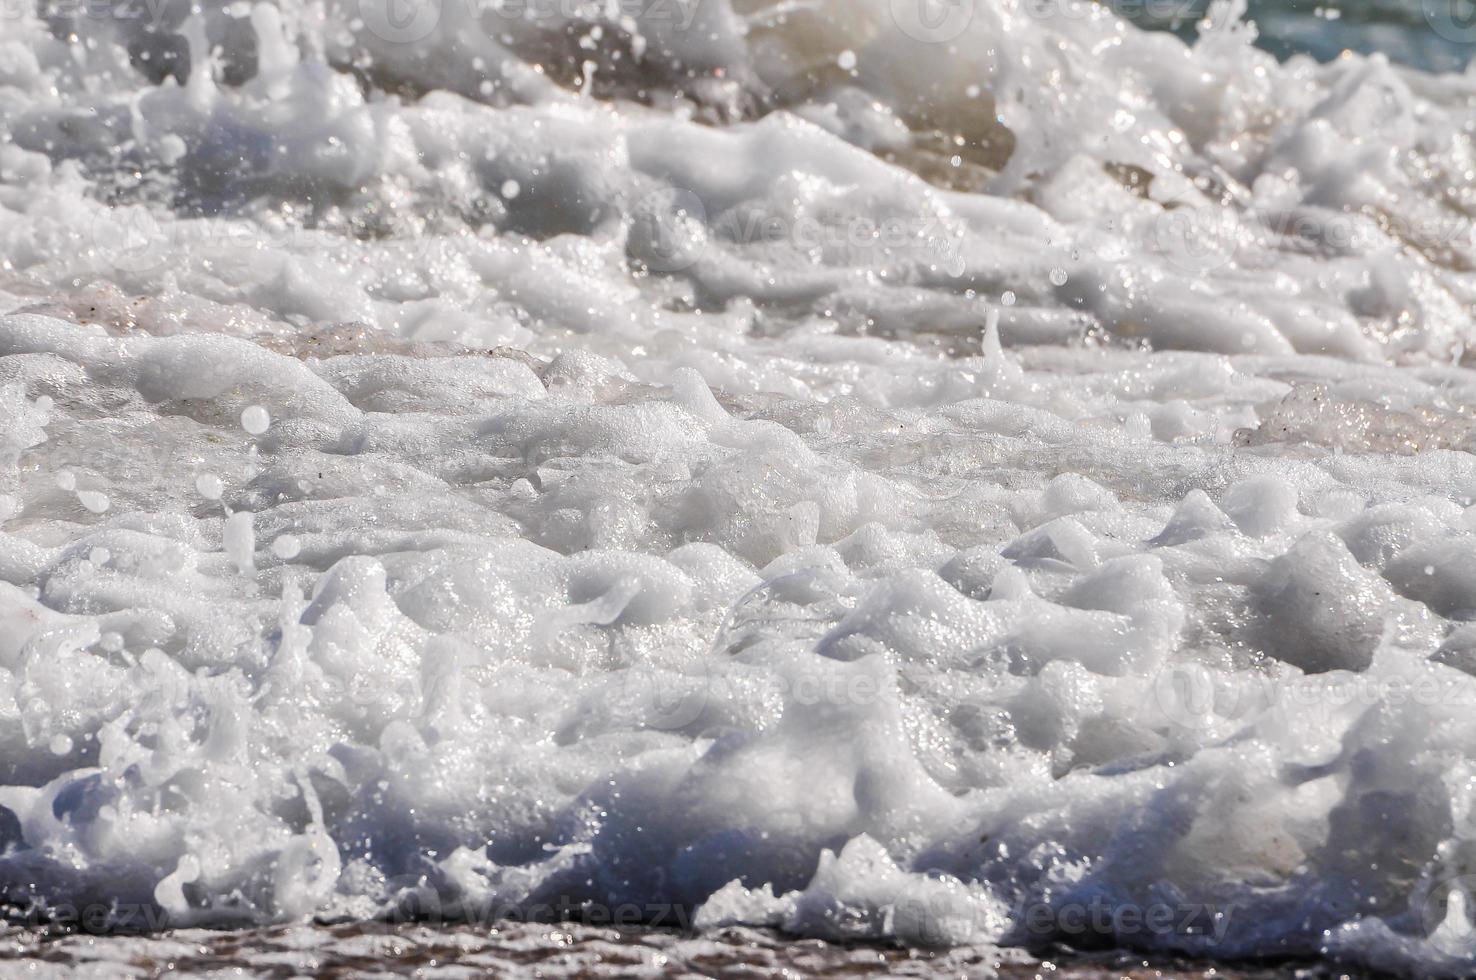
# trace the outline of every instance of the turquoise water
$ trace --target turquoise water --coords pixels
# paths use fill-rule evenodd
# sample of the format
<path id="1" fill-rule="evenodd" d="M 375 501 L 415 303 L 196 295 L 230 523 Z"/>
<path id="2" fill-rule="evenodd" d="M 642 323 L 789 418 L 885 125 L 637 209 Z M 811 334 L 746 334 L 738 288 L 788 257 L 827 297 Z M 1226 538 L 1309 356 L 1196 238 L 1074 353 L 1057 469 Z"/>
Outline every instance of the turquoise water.
<path id="1" fill-rule="evenodd" d="M 1385 53 L 1391 60 L 1436 71 L 1460 71 L 1468 65 L 1476 51 L 1476 3 L 1471 0 L 1250 0 L 1249 16 L 1261 31 L 1261 46 L 1283 58 L 1305 53 L 1321 61 L 1331 60 L 1345 50 Z M 1190 37 L 1209 0 L 1113 0 L 1113 6 L 1140 25 L 1169 29 Z"/>

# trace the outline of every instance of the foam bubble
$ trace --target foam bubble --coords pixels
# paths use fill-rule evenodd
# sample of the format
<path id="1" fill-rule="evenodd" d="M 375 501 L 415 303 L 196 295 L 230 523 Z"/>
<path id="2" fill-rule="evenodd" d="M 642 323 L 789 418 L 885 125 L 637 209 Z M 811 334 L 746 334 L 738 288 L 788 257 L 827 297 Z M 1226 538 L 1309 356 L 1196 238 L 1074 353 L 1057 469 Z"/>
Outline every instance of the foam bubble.
<path id="1" fill-rule="evenodd" d="M 207 500 L 220 500 L 223 493 L 223 484 L 219 477 L 212 474 L 203 474 L 196 478 L 195 486 L 198 493 Z"/>
<path id="2" fill-rule="evenodd" d="M 109 497 L 103 492 L 91 490 L 77 491 L 77 498 L 84 508 L 94 514 L 101 514 L 107 511 L 111 506 Z"/>
<path id="3" fill-rule="evenodd" d="M 172 33 L 141 18 L 15 15 L 0 49 L 0 624 L 0 837 L 0 872 L 17 907 L 74 907 L 101 895 L 183 926 L 245 926 L 439 908 L 444 917 L 670 907 L 711 928 L 741 923 L 857 942 L 1125 945 L 1147 953 L 1244 959 L 1337 957 L 1349 967 L 1464 976 L 1449 881 L 1467 855 L 1476 604 L 1466 349 L 1476 256 L 1447 221 L 1469 204 L 1469 79 L 1420 74 L 1365 56 L 1277 64 L 1233 24 L 1186 43 L 1129 27 L 1104 5 L 1081 17 L 1021 17 L 1006 4 L 952 4 L 931 13 L 880 0 L 682 4 L 683 24 L 649 11 L 502 19 L 454 2 L 398 19 L 384 2 L 202 6 Z M 1175 928 L 1133 932 L 1130 916 L 1165 904 Z M 1099 905 L 1108 924 L 1087 938 L 1066 926 Z"/>
<path id="4" fill-rule="evenodd" d="M 254 436 L 259 436 L 265 433 L 271 425 L 271 420 L 269 412 L 261 406 L 250 406 L 241 413 L 241 425 L 246 432 Z"/>

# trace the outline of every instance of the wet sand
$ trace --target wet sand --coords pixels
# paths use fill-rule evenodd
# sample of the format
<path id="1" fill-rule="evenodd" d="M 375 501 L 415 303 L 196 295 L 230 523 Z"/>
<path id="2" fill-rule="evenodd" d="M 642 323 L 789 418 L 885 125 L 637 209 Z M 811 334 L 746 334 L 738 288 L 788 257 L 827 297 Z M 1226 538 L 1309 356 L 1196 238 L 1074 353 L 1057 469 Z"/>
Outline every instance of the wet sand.
<path id="1" fill-rule="evenodd" d="M 1233 980 L 1346 975 L 1307 966 L 1223 967 L 1210 964 L 1145 959 L 1128 953 L 1032 957 L 1018 951 L 983 947 L 928 951 L 795 940 L 766 931 L 735 929 L 696 938 L 674 932 L 622 930 L 573 925 L 504 924 L 495 929 L 353 924 L 297 925 L 238 932 L 183 930 L 149 937 L 99 937 L 82 934 L 51 935 L 31 930 L 7 932 L 0 941 L 0 973 L 36 977 L 130 977 L 205 976 L 264 978 L 453 977 L 648 978 L 945 977 L 1075 980 L 1210 978 Z"/>

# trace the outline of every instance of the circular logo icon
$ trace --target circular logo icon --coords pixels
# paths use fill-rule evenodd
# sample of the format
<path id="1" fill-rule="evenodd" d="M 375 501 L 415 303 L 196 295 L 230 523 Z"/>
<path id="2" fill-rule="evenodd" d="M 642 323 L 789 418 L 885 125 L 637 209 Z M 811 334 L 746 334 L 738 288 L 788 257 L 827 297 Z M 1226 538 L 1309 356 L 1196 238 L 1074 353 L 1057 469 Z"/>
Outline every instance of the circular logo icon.
<path id="1" fill-rule="evenodd" d="M 890 0 L 890 11 L 895 25 L 907 36 L 924 43 L 943 44 L 956 40 L 971 26 L 975 15 L 974 0 Z"/>
<path id="2" fill-rule="evenodd" d="M 449 917 L 443 905 L 439 890 L 426 874 L 407 873 L 387 878 L 381 890 L 384 900 L 378 920 L 388 927 L 413 924 L 437 927 L 447 924 Z"/>
<path id="3" fill-rule="evenodd" d="M 706 207 L 694 192 L 680 188 L 663 188 L 640 199 L 631 210 L 628 243 L 628 253 L 653 272 L 671 274 L 688 270 L 700 260 L 709 243 Z"/>
<path id="4" fill-rule="evenodd" d="M 1439 881 L 1425 894 L 1419 905 L 1424 934 L 1442 952 L 1450 956 L 1469 955 L 1476 947 L 1476 874 L 1450 877 Z"/>
<path id="5" fill-rule="evenodd" d="M 1476 0 L 1422 0 L 1423 13 L 1427 22 L 1437 35 L 1447 40 L 1464 44 L 1476 44 Z"/>
<path id="6" fill-rule="evenodd" d="M 1218 689 L 1215 679 L 1209 671 L 1196 664 L 1180 663 L 1166 666 L 1153 678 L 1152 689 L 1154 699 L 1162 715 L 1179 728 L 1199 732 L 1215 724 L 1219 717 L 1216 710 Z"/>
<path id="7" fill-rule="evenodd" d="M 455 31 L 469 31 L 483 38 L 499 43 L 507 43 L 509 36 L 516 37 L 525 36 L 530 32 L 572 30 L 570 22 L 578 19 L 579 4 L 551 2 L 551 0 L 445 0 L 446 9 L 442 12 L 448 22 L 447 26 Z"/>
<path id="8" fill-rule="evenodd" d="M 1234 259 L 1238 241 L 1239 221 L 1233 213 L 1223 208 L 1201 206 L 1179 208 L 1167 211 L 1154 220 L 1152 232 L 1152 247 L 1170 265 L 1190 275 L 1206 275 L 1230 264 Z"/>
<path id="9" fill-rule="evenodd" d="M 649 729 L 667 732 L 679 731 L 697 722 L 707 709 L 710 691 L 710 678 L 646 669 L 627 669 L 622 679 L 622 696 L 633 718 Z"/>
<path id="10" fill-rule="evenodd" d="M 1178 728 L 1189 731 L 1201 731 L 1226 722 L 1248 723 L 1277 704 L 1276 686 L 1264 676 L 1251 671 L 1219 672 L 1193 662 L 1181 662 L 1164 666 L 1151 681 L 1152 696 L 1163 717 Z"/>
<path id="11" fill-rule="evenodd" d="M 384 41 L 397 44 L 416 43 L 425 39 L 436 29 L 440 22 L 441 4 L 438 0 L 357 0 L 359 18 L 370 33 Z"/>
<path id="12" fill-rule="evenodd" d="M 979 931 L 978 911 L 965 896 L 953 891 L 940 891 L 929 895 L 912 894 L 904 897 L 892 907 L 892 928 L 898 937 L 909 944 L 927 947 L 950 947 L 969 942 Z"/>
<path id="13" fill-rule="evenodd" d="M 94 225 L 94 239 L 96 251 L 106 266 L 117 272 L 134 275 L 147 275 L 164 267 L 169 260 L 168 247 L 171 243 L 171 235 L 158 218 L 144 207 L 132 206 L 110 211 L 116 220 L 100 222 Z"/>

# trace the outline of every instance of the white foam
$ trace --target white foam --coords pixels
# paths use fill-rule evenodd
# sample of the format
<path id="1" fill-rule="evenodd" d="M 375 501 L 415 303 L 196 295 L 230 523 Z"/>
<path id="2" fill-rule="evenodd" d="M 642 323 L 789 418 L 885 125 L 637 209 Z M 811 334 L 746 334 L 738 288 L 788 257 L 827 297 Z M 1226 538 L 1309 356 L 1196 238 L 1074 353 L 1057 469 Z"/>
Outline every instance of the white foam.
<path id="1" fill-rule="evenodd" d="M 12 19 L 0 53 L 0 817 L 0 892 L 13 907 L 116 901 L 185 925 L 240 925 L 434 905 L 449 917 L 677 908 L 705 927 L 748 923 L 833 939 L 1038 946 L 1057 941 L 1233 958 L 1331 955 L 1412 974 L 1469 973 L 1459 925 L 1473 906 L 1446 898 L 1471 865 L 1472 613 L 1476 610 L 1469 370 L 1472 296 L 1470 78 L 1418 74 L 1369 57 L 1275 63 L 1223 3 L 1198 45 L 1135 31 L 1099 5 L 1045 19 L 1012 2 L 972 5 L 969 23 L 909 20 L 885 2 L 679 4 L 681 17 L 483 23 L 463 4 L 430 5 L 435 23 L 390 21 L 386 3 L 214 6 L 155 32 L 127 18 Z"/>

